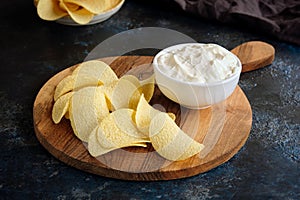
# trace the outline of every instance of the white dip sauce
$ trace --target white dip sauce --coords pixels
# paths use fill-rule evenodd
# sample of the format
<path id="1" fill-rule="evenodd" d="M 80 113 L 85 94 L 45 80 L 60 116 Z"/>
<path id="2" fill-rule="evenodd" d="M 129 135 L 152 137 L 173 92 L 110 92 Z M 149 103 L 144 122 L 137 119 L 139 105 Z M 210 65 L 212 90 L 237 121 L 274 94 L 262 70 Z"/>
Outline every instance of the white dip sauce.
<path id="1" fill-rule="evenodd" d="M 216 44 L 187 44 L 171 50 L 161 54 L 157 59 L 157 63 L 160 69 L 166 74 L 174 78 L 184 81 L 202 83 L 210 83 L 227 79 L 239 71 L 238 58 L 228 50 Z"/>

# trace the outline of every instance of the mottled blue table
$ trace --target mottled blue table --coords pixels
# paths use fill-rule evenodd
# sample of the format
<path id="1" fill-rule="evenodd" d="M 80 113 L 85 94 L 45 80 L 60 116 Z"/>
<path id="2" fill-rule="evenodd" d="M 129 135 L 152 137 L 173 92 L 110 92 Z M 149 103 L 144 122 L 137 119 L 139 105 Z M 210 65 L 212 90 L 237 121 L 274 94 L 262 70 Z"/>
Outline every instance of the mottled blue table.
<path id="1" fill-rule="evenodd" d="M 72 27 L 41 20 L 37 15 L 32 2 L 17 0 L 1 2 L 0 25 L 1 62 L 0 77 L 0 157 L 0 199 L 164 199 L 300 199 L 299 174 L 300 147 L 299 143 L 300 133 L 300 47 L 292 44 L 277 40 L 259 32 L 259 30 L 250 30 L 245 26 L 226 25 L 204 20 L 181 11 L 176 4 L 162 3 L 159 7 L 157 3 L 133 1 L 127 0 L 119 12 L 105 22 L 90 26 Z M 244 147 L 229 161 L 206 173 L 183 179 L 168 181 L 146 182 L 135 182 L 116 180 L 90 174 L 71 167 L 59 161 L 46 151 L 36 138 L 33 127 L 32 112 L 34 99 L 42 85 L 52 76 L 65 68 L 82 61 L 93 48 L 107 38 L 123 31 L 139 27 L 162 27 L 178 31 L 187 35 L 199 42 L 208 42 L 217 43 L 229 49 L 249 40 L 261 40 L 272 44 L 276 50 L 276 57 L 272 65 L 259 70 L 242 74 L 239 84 L 249 99 L 253 112 L 253 126 L 249 137 Z M 153 55 L 154 51 L 146 50 L 136 53 Z"/>

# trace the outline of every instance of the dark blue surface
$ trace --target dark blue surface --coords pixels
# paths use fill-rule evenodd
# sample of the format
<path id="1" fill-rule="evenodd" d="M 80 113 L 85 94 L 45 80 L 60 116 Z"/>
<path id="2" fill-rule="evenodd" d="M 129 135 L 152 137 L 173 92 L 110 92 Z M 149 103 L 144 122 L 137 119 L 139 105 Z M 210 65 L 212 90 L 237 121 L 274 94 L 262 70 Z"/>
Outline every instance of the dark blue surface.
<path id="1" fill-rule="evenodd" d="M 40 20 L 31 1 L 16 0 L 1 2 L 0 25 L 1 66 L 0 71 L 0 100 L 1 104 L 0 113 L 0 199 L 300 199 L 300 173 L 299 169 L 300 151 L 299 139 L 300 129 L 300 76 L 300 47 L 295 45 L 276 40 L 266 35 L 261 35 L 258 30 L 248 30 L 242 28 L 205 21 L 197 17 L 183 13 L 176 5 L 145 3 L 137 1 L 127 1 L 118 13 L 107 21 L 93 26 L 72 27 Z M 259 70 L 242 74 L 239 84 L 249 99 L 253 112 L 253 124 L 250 136 L 245 145 L 230 161 L 206 173 L 189 178 L 170 181 L 148 182 L 131 182 L 106 178 L 90 174 L 73 168 L 59 161 L 44 149 L 35 136 L 32 119 L 32 111 L 34 99 L 42 85 L 51 77 L 63 69 L 82 61 L 95 46 L 110 36 L 129 29 L 148 26 L 169 28 L 183 33 L 193 38 L 199 42 L 208 42 L 217 43 L 229 49 L 249 40 L 261 40 L 272 44 L 276 50 L 276 57 L 272 65 Z M 151 54 L 151 50 L 142 53 Z"/>

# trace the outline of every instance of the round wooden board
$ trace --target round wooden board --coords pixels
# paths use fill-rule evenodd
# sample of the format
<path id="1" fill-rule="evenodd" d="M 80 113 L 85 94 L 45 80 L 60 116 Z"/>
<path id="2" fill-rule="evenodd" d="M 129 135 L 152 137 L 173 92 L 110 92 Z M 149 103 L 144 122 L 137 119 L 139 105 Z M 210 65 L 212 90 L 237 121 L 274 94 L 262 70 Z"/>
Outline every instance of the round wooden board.
<path id="1" fill-rule="evenodd" d="M 131 147 L 115 150 L 97 158 L 91 157 L 86 148 L 86 144 L 80 141 L 73 133 L 69 120 L 63 118 L 59 124 L 54 124 L 51 117 L 52 107 L 54 102 L 53 97 L 54 91 L 56 86 L 63 78 L 72 73 L 76 65 L 60 72 L 47 81 L 38 94 L 34 103 L 33 112 L 34 126 L 36 135 L 41 144 L 54 156 L 65 163 L 81 170 L 107 177 L 119 179 L 130 180 L 148 181 L 153 180 L 169 180 L 193 176 L 207 171 L 227 161 L 237 153 L 246 141 L 249 135 L 252 123 L 252 112 L 251 107 L 246 97 L 238 85 L 233 94 L 226 100 L 209 108 L 202 110 L 192 110 L 182 107 L 168 99 L 156 87 L 155 92 L 150 104 L 176 114 L 176 123 L 188 134 L 196 140 L 204 144 L 205 148 L 201 153 L 183 161 L 171 162 L 163 158 L 157 154 L 149 143 L 148 148 L 138 147 Z M 136 74 L 140 79 L 152 73 L 152 69 L 151 64 L 153 57 L 147 56 L 121 56 L 121 57 L 101 59 L 112 67 L 118 76 L 122 76 L 126 73 Z"/>

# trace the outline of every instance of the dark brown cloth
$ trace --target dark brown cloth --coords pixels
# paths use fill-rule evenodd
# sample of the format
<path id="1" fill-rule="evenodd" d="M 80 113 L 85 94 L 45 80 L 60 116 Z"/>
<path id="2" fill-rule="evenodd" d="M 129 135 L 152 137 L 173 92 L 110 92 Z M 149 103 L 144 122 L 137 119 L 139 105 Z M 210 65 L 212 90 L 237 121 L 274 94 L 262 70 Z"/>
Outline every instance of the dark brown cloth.
<path id="1" fill-rule="evenodd" d="M 300 0 L 175 0 L 185 11 L 193 13 L 209 19 L 214 19 L 226 23 L 235 23 L 245 25 L 255 30 L 259 30 L 272 35 L 280 39 L 300 45 Z"/>

